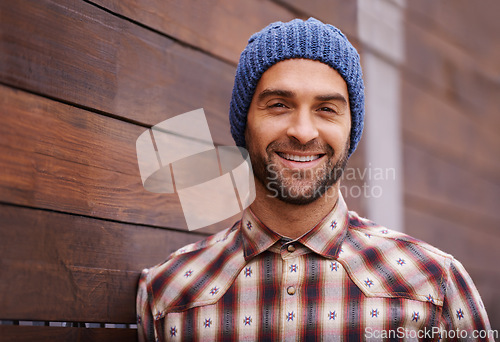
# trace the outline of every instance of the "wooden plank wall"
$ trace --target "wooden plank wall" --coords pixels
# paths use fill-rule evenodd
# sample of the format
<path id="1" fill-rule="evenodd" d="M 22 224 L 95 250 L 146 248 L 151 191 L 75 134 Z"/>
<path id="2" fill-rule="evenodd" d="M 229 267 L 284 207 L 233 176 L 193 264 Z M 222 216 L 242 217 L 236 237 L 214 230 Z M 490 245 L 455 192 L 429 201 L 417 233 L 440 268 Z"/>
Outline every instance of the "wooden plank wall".
<path id="1" fill-rule="evenodd" d="M 149 127 L 173 116 L 199 108 L 205 108 L 212 135 L 217 144 L 231 144 L 227 114 L 235 67 L 241 50 L 251 34 L 273 21 L 313 15 L 336 24 L 345 31 L 355 35 L 355 2 L 331 2 L 271 1 L 221 0 L 215 5 L 210 2 L 150 0 L 147 6 L 131 0 L 24 0 L 0 3 L 0 320 L 4 322 L 32 321 L 49 322 L 77 322 L 71 327 L 0 325 L 2 341 L 54 340 L 135 341 L 135 329 L 82 328 L 82 322 L 134 324 L 135 320 L 135 289 L 140 270 L 163 260 L 174 250 L 219 229 L 222 225 L 188 233 L 177 196 L 153 194 L 143 190 L 136 161 L 135 142 L 138 136 Z M 351 207 L 362 212 L 362 199 L 353 199 Z M 362 165 L 362 152 L 352 160 L 353 165 Z"/>
<path id="2" fill-rule="evenodd" d="M 207 2 L 150 0 L 147 6 L 131 0 L 25 0 L 0 3 L 0 321 L 135 323 L 135 287 L 140 269 L 161 262 L 171 252 L 227 225 L 230 220 L 203 230 L 188 233 L 177 196 L 152 194 L 143 189 L 136 164 L 135 140 L 147 128 L 168 118 L 198 108 L 204 108 L 216 144 L 232 144 L 226 115 L 237 59 L 249 35 L 275 20 L 314 16 L 340 27 L 357 47 L 356 1 L 287 0 L 273 1 L 220 0 L 215 4 Z M 494 16 L 500 8 L 494 1 L 478 6 L 466 1 L 446 2 L 408 1 L 405 26 L 406 63 L 402 67 L 403 135 L 406 232 L 455 255 L 470 271 L 482 295 L 494 328 L 500 329 L 500 271 L 497 265 L 500 215 L 499 106 L 499 27 Z M 58 340 L 135 341 L 135 329 L 73 328 L 0 325 L 1 340 Z M 350 161 L 350 167 L 365 167 L 363 144 Z M 350 208 L 364 214 L 363 198 L 347 198 Z"/>
<path id="3" fill-rule="evenodd" d="M 464 264 L 480 291 L 494 329 L 500 330 L 500 268 L 498 264 L 500 257 L 500 114 L 500 62 L 500 25 L 496 15 L 500 10 L 500 3 L 493 1 L 474 2 L 468 1 L 442 1 L 425 0 L 407 2 L 405 27 L 406 61 L 403 72 L 402 102 L 404 149 L 405 206 L 406 230 L 409 234 L 427 241 L 453 255 Z"/>

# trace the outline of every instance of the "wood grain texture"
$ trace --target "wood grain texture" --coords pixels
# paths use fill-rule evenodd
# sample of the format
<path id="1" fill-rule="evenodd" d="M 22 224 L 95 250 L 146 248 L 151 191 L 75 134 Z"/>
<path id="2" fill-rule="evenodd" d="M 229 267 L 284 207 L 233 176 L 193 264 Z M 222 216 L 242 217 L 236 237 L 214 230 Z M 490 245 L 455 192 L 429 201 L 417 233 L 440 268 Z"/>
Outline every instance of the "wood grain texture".
<path id="1" fill-rule="evenodd" d="M 37 96 L 0 86 L 0 104 L 2 108 L 0 132 L 0 200 L 4 202 L 129 222 L 176 227 L 185 226 L 181 208 L 176 196 L 153 194 L 143 189 L 136 160 L 135 141 L 145 128 L 86 111 Z"/>
<path id="2" fill-rule="evenodd" d="M 199 234 L 167 229 L 185 229 L 185 223 L 177 196 L 152 194 L 143 189 L 137 167 L 135 141 L 146 128 L 176 115 L 199 108 L 205 109 L 214 141 L 219 144 L 232 144 L 227 115 L 237 58 L 249 35 L 275 20 L 290 20 L 292 13 L 278 2 L 221 1 L 220 6 L 153 1 L 151 6 L 138 7 L 131 1 L 96 0 L 95 3 L 132 20 L 115 15 L 87 1 L 77 0 L 27 0 L 0 4 L 0 156 L 0 307 L 0 319 L 17 320 L 134 323 L 136 286 L 140 270 L 163 261 L 173 250 L 202 238 Z M 72 341 L 136 341 L 136 331 L 132 329 L 92 329 L 76 328 L 0 326 L 1 341 L 55 340 Z M 352 17 L 344 21 L 352 24 Z"/>
<path id="3" fill-rule="evenodd" d="M 66 212 L 120 221 L 164 227 L 187 229 L 183 213 L 177 194 L 156 194 L 146 191 L 142 184 L 138 168 L 135 142 L 137 138 L 146 128 L 90 112 L 34 95 L 0 86 L 0 105 L 2 109 L 0 131 L 0 201 L 20 205 Z M 231 225 L 236 218 L 232 218 L 204 230 L 206 232 L 214 232 Z"/>
<path id="4" fill-rule="evenodd" d="M 199 235 L 110 222 L 78 216 L 4 205 L 0 205 L 0 299 L 0 317 L 4 319 L 17 320 L 94 322 L 117 323 L 135 323 L 135 298 L 138 278 L 141 270 L 163 261 L 174 251 L 182 246 L 202 239 Z"/>
<path id="5" fill-rule="evenodd" d="M 91 341 L 96 342 L 134 342 L 138 340 L 136 329 L 112 328 L 93 328 L 89 329 L 85 328 L 65 327 L 26 326 L 6 326 L 0 325 L 0 334 L 2 342 L 60 341 L 69 342 Z"/>
<path id="6" fill-rule="evenodd" d="M 500 60 L 500 44 L 498 44 L 498 37 L 500 33 L 500 21 L 498 21 L 497 14 L 500 10 L 500 3 L 495 0 L 485 0 L 478 4 L 468 1 L 444 1 L 423 0 L 416 2 L 407 2 L 407 20 L 411 20 L 428 29 L 436 36 L 440 36 L 447 40 L 451 41 L 469 54 L 473 54 L 478 65 L 482 68 L 488 67 L 500 73 L 500 65 L 497 60 Z"/>
<path id="7" fill-rule="evenodd" d="M 171 39 L 111 14 L 81 0 L 31 0 L 0 4 L 0 78 L 0 82 L 125 118 L 149 126 L 156 124 L 170 117 L 199 108 L 205 108 L 213 138 L 218 144 L 234 144 L 229 134 L 228 109 L 234 77 L 234 66 L 196 50 L 178 43 Z"/>
<path id="8" fill-rule="evenodd" d="M 469 224 L 469 221 L 459 222 L 450 218 L 447 211 L 443 207 L 438 205 L 442 210 L 429 210 L 427 208 L 436 204 L 412 198 L 406 197 L 410 205 L 407 206 L 405 212 L 405 221 L 406 233 L 419 239 L 421 239 L 454 256 L 466 266 L 466 269 L 474 269 L 478 271 L 485 271 L 489 270 L 489 279 L 491 286 L 500 280 L 500 269 L 496 268 L 500 255 L 500 251 L 497 247 L 500 243 L 500 233 L 491 231 L 490 227 L 481 227 L 477 223 L 474 231 Z"/>
<path id="9" fill-rule="evenodd" d="M 412 21 L 408 21 L 405 27 L 405 54 L 406 58 L 405 71 L 411 73 L 410 77 L 416 80 L 422 88 L 426 89 L 435 96 L 446 100 L 461 108 L 463 114 L 471 117 L 479 123 L 496 132 L 500 127 L 500 116 L 497 115 L 500 104 L 500 84 L 495 76 L 499 71 L 481 64 L 477 56 L 469 51 L 457 47 L 453 40 L 443 38 L 427 26 L 417 24 Z M 494 46 L 500 50 L 498 38 L 485 44 Z"/>
<path id="10" fill-rule="evenodd" d="M 208 52 L 234 64 L 238 62 L 240 53 L 245 47 L 250 36 L 275 21 L 289 21 L 295 17 L 290 11 L 272 1 L 221 0 L 216 3 L 199 1 L 149 0 L 147 4 L 130 0 L 91 0 L 91 2 L 163 33 L 167 35 Z"/>
<path id="11" fill-rule="evenodd" d="M 355 41 L 357 34 L 357 1 L 328 0 L 330 1 L 316 0 L 303 1 L 301 0 L 280 0 L 278 1 L 294 9 L 306 17 L 312 16 L 327 23 L 331 24 L 337 27 L 345 33 L 349 35 L 348 37 L 351 42 Z"/>
<path id="12" fill-rule="evenodd" d="M 421 212 L 431 216 L 440 218 L 447 221 L 467 228 L 472 232 L 484 233 L 491 234 L 492 237 L 500 237 L 500 232 L 498 229 L 499 222 L 494 217 L 483 215 L 479 215 L 473 210 L 460 206 L 453 202 L 447 202 L 437 199 L 433 199 L 427 196 L 425 198 L 415 194 L 405 193 L 404 200 L 406 209 L 409 209 Z M 411 235 L 418 230 L 419 224 L 413 224 L 411 220 L 407 220 L 408 232 Z"/>
<path id="13" fill-rule="evenodd" d="M 500 223 L 500 213 L 497 208 L 500 201 L 500 185 L 479 176 L 460 166 L 441 159 L 433 154 L 421 149 L 416 145 L 404 143 L 403 153 L 405 157 L 404 172 L 404 177 L 406 181 L 405 193 L 423 199 L 427 199 L 431 201 L 447 203 L 457 208 L 461 208 L 472 215 L 484 217 L 496 222 L 497 227 Z"/>
<path id="14" fill-rule="evenodd" d="M 418 2 L 408 2 L 406 9 L 405 33 L 406 59 L 402 72 L 402 114 L 405 168 L 405 215 L 406 231 L 410 234 L 429 242 L 456 256 L 466 266 L 480 292 L 494 330 L 500 326 L 500 306 L 498 288 L 499 275 L 497 263 L 500 257 L 498 246 L 500 221 L 500 162 L 498 157 L 500 118 L 498 114 L 500 85 L 498 81 L 500 48 L 499 40 L 500 26 L 496 17 L 500 4 L 486 0 L 481 6 L 465 1 L 451 1 L 437 2 L 430 0 L 423 0 Z"/>
<path id="15" fill-rule="evenodd" d="M 436 96 L 427 90 L 409 81 L 403 81 L 401 89 L 402 103 L 402 122 L 404 139 L 426 150 L 430 151 L 478 175 L 495 183 L 500 184 L 500 159 L 491 157 L 500 152 L 500 140 L 494 128 L 486 126 L 472 116 L 462 112 L 463 108 L 456 103 Z"/>

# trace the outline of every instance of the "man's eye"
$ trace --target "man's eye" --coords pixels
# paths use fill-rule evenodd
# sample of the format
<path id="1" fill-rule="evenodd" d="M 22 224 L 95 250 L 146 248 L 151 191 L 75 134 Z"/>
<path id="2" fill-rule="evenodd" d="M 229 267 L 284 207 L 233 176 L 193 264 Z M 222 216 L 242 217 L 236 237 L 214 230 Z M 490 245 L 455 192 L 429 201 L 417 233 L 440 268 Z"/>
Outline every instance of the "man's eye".
<path id="1" fill-rule="evenodd" d="M 277 103 L 269 105 L 270 108 L 286 108 L 286 106 L 282 103 Z"/>
<path id="2" fill-rule="evenodd" d="M 323 107 L 319 108 L 319 111 L 328 112 L 336 113 L 335 112 L 335 110 L 329 107 Z"/>

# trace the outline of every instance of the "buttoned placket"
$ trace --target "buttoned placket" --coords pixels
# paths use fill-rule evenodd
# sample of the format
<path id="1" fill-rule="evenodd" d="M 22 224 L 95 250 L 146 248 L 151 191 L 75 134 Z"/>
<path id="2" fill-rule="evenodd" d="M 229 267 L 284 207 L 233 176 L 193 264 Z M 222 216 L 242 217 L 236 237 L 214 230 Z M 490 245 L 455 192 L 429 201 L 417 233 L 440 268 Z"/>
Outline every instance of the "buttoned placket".
<path id="1" fill-rule="evenodd" d="M 298 325 L 300 319 L 299 314 L 299 294 L 300 276 L 303 268 L 300 262 L 300 248 L 297 243 L 292 242 L 284 245 L 281 249 L 282 265 L 283 265 L 282 272 L 282 300 L 281 307 L 282 307 L 280 320 L 282 329 L 281 330 L 281 340 L 286 341 L 294 341 L 297 335 Z"/>

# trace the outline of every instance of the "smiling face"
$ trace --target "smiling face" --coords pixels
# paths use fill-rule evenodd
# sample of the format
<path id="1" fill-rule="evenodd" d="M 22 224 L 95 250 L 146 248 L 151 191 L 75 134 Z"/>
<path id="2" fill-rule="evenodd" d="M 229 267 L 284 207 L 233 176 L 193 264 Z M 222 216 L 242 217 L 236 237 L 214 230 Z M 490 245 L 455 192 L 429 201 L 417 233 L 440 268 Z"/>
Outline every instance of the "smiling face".
<path id="1" fill-rule="evenodd" d="M 287 203 L 296 204 L 308 204 L 320 198 L 340 177 L 347 161 L 351 123 L 347 85 L 340 75 L 332 68 L 320 62 L 304 59 L 292 59 L 279 62 L 264 72 L 257 86 L 249 109 L 245 137 L 257 184 L 268 196 L 275 197 Z"/>

